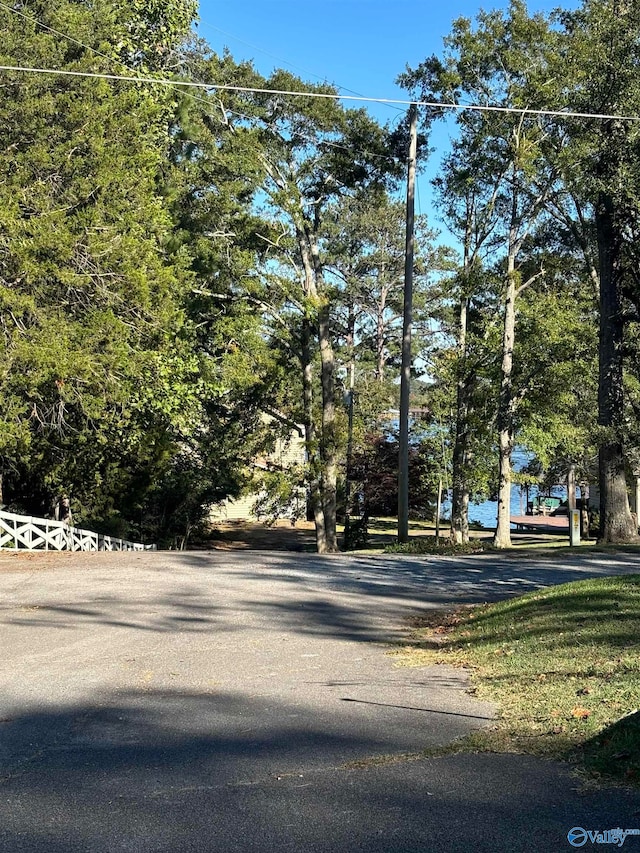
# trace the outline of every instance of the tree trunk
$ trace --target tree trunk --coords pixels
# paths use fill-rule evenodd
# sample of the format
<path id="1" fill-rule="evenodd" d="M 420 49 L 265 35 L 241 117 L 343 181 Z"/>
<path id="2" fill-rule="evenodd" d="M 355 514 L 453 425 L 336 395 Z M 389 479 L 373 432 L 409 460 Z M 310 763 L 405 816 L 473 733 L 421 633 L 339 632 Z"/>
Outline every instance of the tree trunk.
<path id="1" fill-rule="evenodd" d="M 308 472 L 309 497 L 315 526 L 316 540 L 317 553 L 323 553 L 326 549 L 326 542 L 325 523 L 320 484 L 318 448 L 313 412 L 313 377 L 311 343 L 311 324 L 309 318 L 303 318 L 302 327 L 302 335 L 301 356 L 303 376 L 303 402 L 305 433 L 305 445 L 307 458 Z"/>
<path id="2" fill-rule="evenodd" d="M 598 423 L 604 428 L 599 451 L 600 506 L 600 540 L 606 543 L 634 542 L 638 540 L 637 531 L 629 508 L 622 441 L 622 430 L 624 411 L 623 376 L 623 355 L 624 323 L 621 301 L 621 236 L 615 220 L 615 209 L 612 195 L 601 191 L 596 208 L 596 219 L 600 272 L 600 331 L 599 354 Z"/>
<path id="3" fill-rule="evenodd" d="M 354 397 L 355 377 L 355 313 L 353 299 L 350 299 L 348 309 L 347 345 L 349 350 L 349 380 L 347 449 L 346 462 L 345 489 L 344 546 L 344 550 L 349 550 L 351 545 L 351 526 L 350 522 L 351 502 L 351 484 L 353 460 Z"/>
<path id="4" fill-rule="evenodd" d="M 303 395 L 308 473 L 309 494 L 316 533 L 316 545 L 318 553 L 325 553 L 327 549 L 327 535 L 323 491 L 322 453 L 321 448 L 322 441 L 318 441 L 313 409 L 313 383 L 312 322 L 307 313 L 302 322 L 302 344 L 301 348 L 303 379 Z M 306 233 L 301 229 L 297 229 L 298 244 L 304 272 L 304 280 L 303 285 L 305 298 L 309 304 L 306 311 L 309 312 L 311 304 L 316 303 L 318 297 L 313 263 Z"/>
<path id="5" fill-rule="evenodd" d="M 469 411 L 468 401 L 469 387 L 467 379 L 466 350 L 467 318 L 469 301 L 464 293 L 460 301 L 459 318 L 459 356 L 457 382 L 455 435 L 452 457 L 452 503 L 450 537 L 453 543 L 461 544 L 469 541 L 468 509 L 469 501 L 469 492 L 467 484 L 467 470 L 469 435 L 468 417 Z"/>
<path id="6" fill-rule="evenodd" d="M 466 477 L 466 470 L 468 462 L 468 434 L 466 430 L 459 435 L 460 420 L 456 425 L 456 435 L 452 460 L 452 501 L 450 539 L 456 544 L 469 543 L 469 525 L 468 514 L 470 495 Z"/>
<path id="7" fill-rule="evenodd" d="M 384 326 L 382 310 L 379 309 L 378 312 L 376 332 L 376 368 L 375 377 L 377 381 L 382 383 L 384 379 L 385 356 L 384 349 Z"/>
<path id="8" fill-rule="evenodd" d="M 337 431 L 335 415 L 335 359 L 331 340 L 330 319 L 330 307 L 323 291 L 323 270 L 317 245 L 309 224 L 305 222 L 303 227 L 297 229 L 298 243 L 304 270 L 304 290 L 309 306 L 313 305 L 317 311 L 317 326 L 321 365 L 322 410 L 320 440 L 313 444 L 319 446 L 313 459 L 320 458 L 315 474 L 311 468 L 311 493 L 316 529 L 317 553 L 330 553 L 338 551 L 337 534 Z M 309 347 L 307 362 L 311 366 L 310 333 L 308 337 Z M 309 424 L 313 425 L 313 412 L 309 411 Z M 314 489 L 319 493 L 315 497 Z"/>
<path id="9" fill-rule="evenodd" d="M 327 301 L 320 306 L 318 321 L 319 340 L 321 361 L 322 417 L 321 457 L 322 461 L 322 499 L 326 540 L 324 551 L 329 552 L 338 552 L 337 533 L 337 490 L 338 452 L 337 429 L 335 413 L 335 360 L 330 333 L 329 305 Z"/>
<path id="10" fill-rule="evenodd" d="M 510 249 L 508 261 L 502 353 L 502 375 L 497 418 L 499 447 L 499 481 L 497 525 L 493 543 L 496 548 L 511 548 L 510 519 L 511 477 L 511 457 L 513 446 L 513 409 L 512 386 L 513 355 L 515 339 L 515 325 L 516 317 L 515 308 L 516 292 L 515 253 Z M 512 247 L 514 241 L 510 240 Z"/>
<path id="11" fill-rule="evenodd" d="M 385 346 L 385 328 L 384 315 L 386 308 L 386 302 L 388 290 L 384 287 L 381 287 L 380 297 L 377 308 L 376 327 L 376 366 L 375 377 L 378 382 L 383 382 L 386 363 Z M 382 273 L 384 275 L 384 267 Z"/>

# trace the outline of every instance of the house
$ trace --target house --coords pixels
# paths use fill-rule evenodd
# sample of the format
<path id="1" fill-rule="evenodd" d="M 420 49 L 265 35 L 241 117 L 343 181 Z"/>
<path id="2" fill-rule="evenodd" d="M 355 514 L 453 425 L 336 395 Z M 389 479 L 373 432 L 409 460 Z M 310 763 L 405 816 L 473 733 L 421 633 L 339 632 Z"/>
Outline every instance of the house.
<path id="1" fill-rule="evenodd" d="M 237 498 L 228 498 L 213 506 L 210 516 L 211 521 L 258 521 L 274 517 L 274 512 L 264 510 L 271 502 L 267 487 L 270 474 L 274 479 L 279 474 L 285 474 L 289 472 L 303 471 L 306 461 L 305 433 L 302 425 L 292 424 L 285 418 L 275 411 L 263 413 L 261 420 L 266 425 L 284 424 L 290 427 L 288 434 L 284 436 L 280 434 L 276 437 L 273 449 L 268 455 L 254 459 L 250 473 L 256 486 Z M 306 491 L 303 486 L 293 487 L 289 501 L 278 507 L 278 516 L 289 519 L 304 517 L 306 513 Z"/>

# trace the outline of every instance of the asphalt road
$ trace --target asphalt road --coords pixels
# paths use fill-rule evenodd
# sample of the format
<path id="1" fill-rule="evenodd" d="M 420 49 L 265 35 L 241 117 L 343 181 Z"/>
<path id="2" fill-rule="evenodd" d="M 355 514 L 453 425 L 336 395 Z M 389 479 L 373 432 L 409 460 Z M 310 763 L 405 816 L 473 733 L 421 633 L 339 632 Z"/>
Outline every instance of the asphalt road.
<path id="1" fill-rule="evenodd" d="M 483 555 L 475 558 L 332 557 L 266 552 L 0 555 L 0 851 L 62 853 L 92 851 L 263 853 L 296 851 L 392 853 L 478 851 L 571 851 L 566 832 L 576 825 L 591 830 L 640 827 L 640 794 L 617 791 L 581 791 L 566 767 L 519 756 L 464 755 L 433 759 L 419 758 L 420 750 L 450 741 L 491 721 L 493 709 L 467 695 L 464 673 L 445 667 L 413 669 L 395 667 L 388 645 L 402 638 L 412 617 L 435 607 L 501 598 L 543 585 L 594 575 L 640 572 L 636 557 L 602 558 L 578 554 L 559 566 L 553 553 L 547 560 Z M 624 849 L 640 849 L 640 836 L 626 839 Z"/>

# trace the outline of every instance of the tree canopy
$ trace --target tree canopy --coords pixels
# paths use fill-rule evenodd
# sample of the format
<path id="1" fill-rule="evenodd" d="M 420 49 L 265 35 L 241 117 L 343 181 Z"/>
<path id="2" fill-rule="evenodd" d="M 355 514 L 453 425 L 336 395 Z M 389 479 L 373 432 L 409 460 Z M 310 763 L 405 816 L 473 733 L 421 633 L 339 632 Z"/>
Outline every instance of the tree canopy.
<path id="1" fill-rule="evenodd" d="M 183 545 L 217 502 L 258 486 L 272 516 L 304 485 L 320 551 L 336 551 L 339 515 L 363 512 L 365 493 L 387 512 L 394 465 L 405 238 L 402 190 L 407 152 L 407 123 L 386 127 L 363 110 L 344 107 L 332 86 L 309 83 L 282 69 L 265 78 L 249 63 L 214 53 L 192 30 L 196 9 L 193 0 L 63 0 L 55 4 L 29 0 L 18 8 L 1 10 L 0 64 L 146 77 L 145 82 L 3 71 L 0 89 L 0 504 L 44 515 L 58 495 L 71 495 L 75 519 L 106 532 Z M 601 536 L 607 541 L 634 540 L 638 528 L 629 511 L 626 477 L 638 468 L 638 239 L 640 176 L 637 116 L 640 25 L 636 3 L 585 0 L 577 10 L 531 15 L 521 0 L 507 8 L 455 21 L 442 49 L 399 77 L 413 98 L 504 109 L 458 111 L 451 146 L 432 185 L 434 215 L 418 217 L 415 265 L 414 405 L 425 417 L 412 442 L 414 511 L 427 511 L 442 476 L 452 484 L 451 537 L 467 539 L 469 502 L 494 493 L 500 498 L 496 545 L 508 546 L 513 448 L 526 448 L 543 480 L 573 462 L 585 483 L 599 480 Z M 303 427 L 306 446 L 306 470 L 275 470 L 256 484 L 256 460 L 266 458 L 280 434 Z M 446 107 L 422 111 L 421 157 L 432 125 L 447 114 Z M 449 248 L 432 226 L 439 216 L 453 235 Z M 211 87 L 193 91 L 180 84 L 195 80 Z M 175 86 L 148 81 L 152 75 L 173 79 Z"/>

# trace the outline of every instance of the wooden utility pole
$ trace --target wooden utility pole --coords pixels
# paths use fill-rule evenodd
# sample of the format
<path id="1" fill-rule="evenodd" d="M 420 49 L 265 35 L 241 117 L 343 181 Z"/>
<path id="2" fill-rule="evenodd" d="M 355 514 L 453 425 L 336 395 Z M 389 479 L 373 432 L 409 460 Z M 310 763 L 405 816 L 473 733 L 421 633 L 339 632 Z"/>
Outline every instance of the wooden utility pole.
<path id="1" fill-rule="evenodd" d="M 581 532 L 581 521 L 580 514 L 576 508 L 576 465 L 572 463 L 569 467 L 567 475 L 567 499 L 569 527 L 569 541 L 571 546 L 579 545 Z"/>
<path id="2" fill-rule="evenodd" d="M 403 325 L 399 435 L 398 507 L 398 542 L 407 542 L 409 538 L 409 485 L 408 481 L 409 457 L 409 412 L 411 361 L 412 311 L 414 251 L 415 184 L 417 146 L 417 104 L 411 104 L 409 113 L 410 127 L 410 138 L 408 166 L 406 212 L 406 236 L 405 259 Z"/>
<path id="3" fill-rule="evenodd" d="M 567 502 L 569 510 L 576 510 L 576 468 L 575 464 L 570 464 L 567 475 Z"/>

